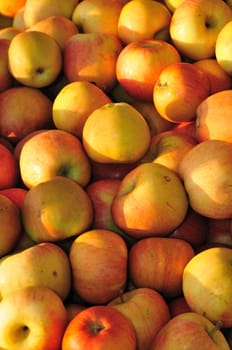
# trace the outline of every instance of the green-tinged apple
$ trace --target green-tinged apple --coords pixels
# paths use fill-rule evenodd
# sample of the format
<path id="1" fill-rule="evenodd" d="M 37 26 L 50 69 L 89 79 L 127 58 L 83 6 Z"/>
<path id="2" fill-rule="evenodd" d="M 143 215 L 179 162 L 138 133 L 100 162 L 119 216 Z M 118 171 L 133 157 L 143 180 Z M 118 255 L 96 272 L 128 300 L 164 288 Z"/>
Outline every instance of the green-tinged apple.
<path id="1" fill-rule="evenodd" d="M 25 197 L 27 193 L 27 189 L 17 186 L 19 187 L 10 187 L 3 189 L 0 190 L 0 194 L 4 195 L 5 196 L 13 202 L 16 206 L 18 208 L 21 210 Z"/>
<path id="2" fill-rule="evenodd" d="M 0 37 L 0 93 L 5 90 L 9 88 L 13 85 L 13 80 L 8 68 L 8 49 L 10 44 L 10 40 L 4 39 Z"/>
<path id="3" fill-rule="evenodd" d="M 232 25 L 232 19 L 224 25 L 220 31 L 218 35 L 216 40 L 215 51 L 216 59 L 222 69 L 232 77 Z"/>
<path id="4" fill-rule="evenodd" d="M 113 231 L 104 229 L 92 229 L 79 235 L 73 242 L 70 248 L 69 258 L 71 265 L 73 280 L 73 287 L 77 294 L 86 302 L 92 304 L 105 304 L 123 292 L 126 286 L 127 278 L 127 269 L 128 249 L 124 240 L 121 236 Z"/>
<path id="5" fill-rule="evenodd" d="M 149 350 L 151 342 L 158 332 L 170 319 L 170 313 L 168 305 L 166 301 L 162 295 L 154 290 L 147 288 L 138 288 L 133 290 L 128 291 L 122 294 L 118 297 L 112 300 L 108 305 L 112 306 L 125 315 L 131 322 L 134 327 L 136 335 L 137 343 L 136 350 Z"/>
<path id="6" fill-rule="evenodd" d="M 16 206 L 9 198 L 0 193 L 0 220 L 1 224 L 0 237 L 0 258 L 6 255 L 6 254 L 10 254 L 12 250 L 16 244 L 20 236 L 22 227 L 21 222 L 21 218 L 19 209 Z"/>
<path id="7" fill-rule="evenodd" d="M 17 186 L 19 181 L 19 173 L 18 164 L 14 157 L 14 155 L 11 150 L 8 149 L 6 145 L 0 143 L 0 164 L 1 168 L 0 175 L 0 190 L 1 190 L 12 187 Z"/>
<path id="8" fill-rule="evenodd" d="M 169 27 L 171 19 L 171 14 L 168 8 L 162 3 L 157 1 L 149 0 L 142 1 L 138 0 L 134 0 L 132 1 L 128 1 L 123 7 L 120 14 L 118 21 L 118 35 L 124 44 L 125 45 L 135 41 L 146 39 L 158 39 L 169 40 Z"/>
<path id="9" fill-rule="evenodd" d="M 118 190 L 112 202 L 112 215 L 115 223 L 125 232 L 135 238 L 142 238 L 150 236 L 166 236 L 182 223 L 187 213 L 188 207 L 188 200 L 186 191 L 179 177 L 175 172 L 160 164 L 150 162 L 139 165 L 126 174 L 122 180 Z"/>
<path id="10" fill-rule="evenodd" d="M 129 319 L 122 314 L 122 313 L 111 306 L 107 305 L 95 305 L 87 308 L 75 316 L 68 324 L 64 333 L 62 343 L 62 350 L 89 350 L 94 349 L 103 350 L 107 349 L 114 350 L 133 350 L 137 349 L 136 344 L 136 337 L 134 328 Z"/>
<path id="11" fill-rule="evenodd" d="M 155 39 L 145 39 L 129 43 L 122 49 L 118 56 L 116 64 L 116 76 L 119 83 L 125 90 L 128 94 L 136 100 L 140 100 L 148 102 L 152 102 L 153 93 L 153 89 L 161 71 L 170 64 L 180 62 L 181 60 L 181 56 L 175 47 L 167 41 Z"/>
<path id="12" fill-rule="evenodd" d="M 23 226 L 27 234 L 36 242 L 55 242 L 69 238 L 77 235 L 88 229 L 92 223 L 93 215 L 93 208 L 91 200 L 89 196 L 83 187 L 75 181 L 64 176 L 57 176 L 47 181 L 44 181 L 36 185 L 29 189 L 25 197 L 21 211 Z"/>
<path id="13" fill-rule="evenodd" d="M 226 245 L 230 247 L 232 247 L 232 218 L 227 218 L 229 219 L 209 219 L 209 228 L 207 236 L 207 242 L 208 244 L 212 244 L 217 243 Z"/>
<path id="14" fill-rule="evenodd" d="M 26 86 L 38 88 L 42 88 L 53 83 L 60 73 L 62 69 L 62 51 L 59 45 L 55 39 L 49 35 L 45 33 L 37 31 L 27 31 L 25 30 L 16 35 L 11 39 L 8 51 L 8 62 L 9 70 L 14 79 L 20 83 Z"/>
<path id="15" fill-rule="evenodd" d="M 19 9 L 25 5 L 26 1 L 27 0 L 1 0 L 0 7 L 0 14 L 7 17 L 12 18 L 15 16 Z"/>
<path id="16" fill-rule="evenodd" d="M 187 153 L 181 162 L 179 168 L 179 174 L 182 180 L 189 199 L 189 203 L 193 210 L 208 218 L 221 219 L 231 218 L 232 214 L 232 191 L 230 178 L 230 174 L 232 170 L 232 143 L 219 140 L 207 140 L 198 144 L 191 150 Z"/>
<path id="17" fill-rule="evenodd" d="M 96 162 L 105 163 L 135 163 L 143 157 L 149 146 L 151 136 L 149 127 L 145 119 L 140 112 L 136 110 L 133 106 L 125 102 L 112 103 L 112 102 L 104 105 L 94 110 L 89 116 L 84 124 L 82 136 L 83 146 L 89 158 Z"/>
<path id="18" fill-rule="evenodd" d="M 185 312 L 191 312 L 191 310 L 184 296 L 181 293 L 181 295 L 171 299 L 171 300 L 168 301 L 168 304 L 171 318 Z"/>
<path id="19" fill-rule="evenodd" d="M 212 94 L 205 99 L 198 107 L 196 111 L 196 117 L 195 121 L 196 127 L 196 137 L 199 142 L 210 140 L 231 140 L 232 130 L 231 122 L 232 96 L 232 89 L 228 89 Z M 222 105 L 223 107 L 223 114 L 222 111 Z"/>
<path id="20" fill-rule="evenodd" d="M 12 87 L 4 91 L 0 95 L 0 134 L 15 144 L 28 134 L 39 129 L 47 128 L 52 125 L 52 101 L 41 91 L 35 88 L 24 86 L 19 86 L 15 87 Z"/>
<path id="21" fill-rule="evenodd" d="M 94 32 L 95 33 L 105 33 L 112 34 L 118 36 L 118 24 L 119 16 L 121 12 L 123 5 L 120 0 L 110 0 L 112 1 L 104 0 L 86 0 L 84 2 L 80 0 L 74 9 L 72 15 L 72 20 L 80 31 L 86 33 Z"/>
<path id="22" fill-rule="evenodd" d="M 197 60 L 215 57 L 215 46 L 218 34 L 225 24 L 231 20 L 232 20 L 232 10 L 224 0 L 185 0 L 177 7 L 172 16 L 170 27 L 170 36 L 173 44 L 182 55 L 191 60 Z"/>
<path id="23" fill-rule="evenodd" d="M 169 131 L 160 132 L 151 138 L 150 146 L 147 152 L 141 162 L 152 162 L 160 164 L 165 166 L 171 170 L 178 174 L 179 165 L 184 156 L 197 144 L 197 141 L 192 137 L 186 134 L 182 134 L 177 132 L 173 130 L 167 130 Z"/>
<path id="24" fill-rule="evenodd" d="M 49 288 L 56 292 L 64 301 L 69 294 L 71 287 L 71 269 L 69 259 L 66 253 L 57 245 L 53 243 L 45 242 L 44 243 L 36 244 L 16 253 L 2 257 L 0 261 L 0 299 L 4 299 L 9 294 L 24 287 L 33 286 L 44 286 Z"/>
<path id="25" fill-rule="evenodd" d="M 187 264 L 183 273 L 183 293 L 186 300 L 191 309 L 196 312 L 203 315 L 216 324 L 220 324 L 221 327 L 226 328 L 232 328 L 232 282 L 231 278 L 232 268 L 231 266 L 232 248 L 219 246 L 206 249 L 196 254 Z"/>
<path id="26" fill-rule="evenodd" d="M 16 291 L 5 297 L 0 304 L 0 349 L 45 350 L 56 350 L 60 348 L 63 335 L 67 325 L 67 313 L 62 300 L 54 291 L 47 287 L 39 286 L 35 287 L 26 287 Z"/>
<path id="27" fill-rule="evenodd" d="M 187 242 L 181 239 L 165 237 L 150 237 L 141 239 L 132 246 L 129 252 L 128 264 L 129 272 L 128 271 L 129 277 L 135 287 L 144 287 L 153 289 L 159 292 L 167 298 L 173 298 L 182 295 L 182 277 L 184 269 L 188 262 L 194 257 L 195 253 L 191 245 Z"/>
<path id="28" fill-rule="evenodd" d="M 24 144 L 20 152 L 19 164 L 20 172 L 22 180 L 27 187 L 30 188 L 42 182 L 50 180 L 55 176 L 63 176 L 74 180 L 82 186 L 86 186 L 90 180 L 91 172 L 90 162 L 87 156 L 80 140 L 69 132 L 57 129 L 51 129 L 37 133 L 28 139 Z"/>
<path id="29" fill-rule="evenodd" d="M 53 121 L 57 129 L 68 131 L 81 139 L 82 135 L 83 127 L 88 116 L 96 109 L 106 104 L 112 102 L 110 98 L 104 91 L 94 84 L 88 81 L 76 81 L 67 84 L 62 88 L 56 96 L 53 103 L 53 108 L 52 113 L 53 117 Z"/>
<path id="30" fill-rule="evenodd" d="M 88 81 L 94 83 L 104 91 L 109 92 L 117 82 L 116 71 L 116 64 L 118 56 L 122 49 L 122 44 L 118 37 L 118 36 L 111 34 L 90 32 L 92 33 L 78 33 L 67 40 L 63 53 L 63 70 L 66 77 L 69 82 L 78 81 Z"/>
<path id="31" fill-rule="evenodd" d="M 153 101 L 157 110 L 162 117 L 174 123 L 185 122 L 193 120 L 195 117 L 197 106 L 210 95 L 210 84 L 208 76 L 200 69 L 197 66 L 187 62 L 179 62 L 171 64 L 163 69 L 158 78 L 154 86 L 153 93 Z"/>
<path id="32" fill-rule="evenodd" d="M 229 350 L 230 348 L 228 343 L 222 331 L 204 316 L 194 312 L 185 312 L 172 318 L 166 325 L 162 328 L 154 339 L 153 343 L 150 348 L 150 350 Z"/>

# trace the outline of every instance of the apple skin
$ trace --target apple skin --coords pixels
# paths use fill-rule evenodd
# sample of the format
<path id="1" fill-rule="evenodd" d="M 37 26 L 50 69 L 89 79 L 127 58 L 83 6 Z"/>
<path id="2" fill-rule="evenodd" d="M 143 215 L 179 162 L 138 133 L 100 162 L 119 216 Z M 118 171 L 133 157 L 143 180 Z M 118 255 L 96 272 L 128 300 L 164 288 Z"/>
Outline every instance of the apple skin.
<path id="1" fill-rule="evenodd" d="M 12 26 L 8 27 L 7 27 L 0 29 L 0 39 L 4 39 L 9 40 L 8 43 L 9 44 L 11 39 L 17 34 L 23 31 L 22 30 L 21 28 L 16 28 Z M 8 66 L 7 67 L 8 69 Z"/>
<path id="2" fill-rule="evenodd" d="M 21 210 L 24 200 L 28 190 L 22 187 L 10 187 L 8 188 L 7 188 L 0 190 L 0 194 L 4 195 L 5 196 L 9 199 L 15 204 L 17 208 Z"/>
<path id="3" fill-rule="evenodd" d="M 202 59 L 211 58 L 215 57 L 215 46 L 217 37 L 221 29 L 226 23 L 232 19 L 232 10 L 224 1 L 218 0 L 188 0 L 182 2 L 173 13 L 170 25 L 170 36 L 173 43 L 182 56 L 195 61 Z M 200 36 L 201 40 L 198 40 Z"/>
<path id="4" fill-rule="evenodd" d="M 183 295 L 181 295 L 174 298 L 169 301 L 168 300 L 168 304 L 170 312 L 170 318 L 174 318 L 173 317 L 185 312 L 191 312 L 191 310 L 189 306 L 186 301 L 186 300 Z"/>
<path id="5" fill-rule="evenodd" d="M 188 210 L 188 198 L 184 187 L 178 175 L 163 165 L 150 162 L 141 164 L 136 167 L 126 174 L 122 180 L 118 190 L 112 202 L 112 214 L 115 224 L 122 230 L 129 235 L 138 239 L 150 236 L 166 236 L 182 223 Z"/>
<path id="6" fill-rule="evenodd" d="M 9 71 L 8 66 L 8 49 L 10 44 L 10 40 L 2 39 L 0 35 L 0 92 L 2 92 L 9 88 L 13 85 L 13 79 Z"/>
<path id="7" fill-rule="evenodd" d="M 173 298 L 182 294 L 182 274 L 187 263 L 191 260 L 195 253 L 191 245 L 182 239 L 163 237 L 150 237 L 141 239 L 132 246 L 129 251 L 128 265 L 129 271 L 129 278 L 134 286 L 138 288 L 145 287 L 154 289 L 163 295 L 168 298 Z"/>
<path id="8" fill-rule="evenodd" d="M 73 287 L 76 293 L 86 302 L 90 304 L 105 304 L 117 296 L 125 289 L 127 280 L 127 266 L 128 250 L 124 239 L 118 234 L 113 231 L 102 229 L 92 229 L 81 234 L 74 240 L 70 248 L 69 258 L 71 265 L 73 280 Z"/>
<path id="9" fill-rule="evenodd" d="M 136 349 L 141 350 L 146 350 L 150 349 L 150 344 L 154 337 L 158 332 L 170 319 L 170 315 L 169 308 L 166 301 L 161 294 L 149 288 L 139 288 L 125 292 L 118 297 L 112 300 L 108 305 L 112 306 L 125 315 L 130 320 L 134 327 L 136 335 L 137 343 Z"/>
<path id="10" fill-rule="evenodd" d="M 45 286 L 52 289 L 54 291 L 64 300 L 66 299 L 70 291 L 71 285 L 71 270 L 69 260 L 67 254 L 57 245 L 53 243 L 45 242 L 40 244 L 36 244 L 22 251 L 2 257 L 0 261 L 0 299 L 17 290 L 29 286 Z"/>
<path id="11" fill-rule="evenodd" d="M 224 25 L 221 29 L 217 37 L 216 43 L 215 46 L 215 53 L 216 59 L 220 66 L 225 72 L 231 76 L 232 76 L 232 61 L 231 57 L 232 53 L 231 34 L 232 28 L 232 17 L 231 20 Z M 232 6 L 231 9 L 232 11 Z"/>
<path id="12" fill-rule="evenodd" d="M 0 183 L 0 190 L 6 189 L 12 187 L 17 186 L 19 181 L 19 169 L 18 164 L 13 155 L 12 151 L 8 149 L 6 145 L 0 143 L 0 156 L 1 162 Z"/>
<path id="13" fill-rule="evenodd" d="M 93 349 L 104 350 L 102 349 L 121 350 L 136 350 L 136 338 L 134 329 L 130 321 L 119 311 L 108 305 L 95 305 L 87 308 L 75 316 L 68 324 L 63 336 L 62 345 L 62 350 L 79 350 L 83 349 L 88 350 Z"/>
<path id="14" fill-rule="evenodd" d="M 3 298 L 0 304 L 0 330 L 1 334 L 0 341 L 0 347 L 5 349 L 14 348 L 22 348 L 25 350 L 42 350 L 46 348 L 48 350 L 56 350 L 60 347 L 62 339 L 67 323 L 67 313 L 62 300 L 54 291 L 47 287 L 41 286 L 29 287 L 22 288 Z"/>
<path id="15" fill-rule="evenodd" d="M 197 350 L 201 349 L 208 350 L 229 350 L 230 348 L 228 343 L 226 339 L 221 330 L 217 329 L 214 324 L 205 317 L 194 312 L 186 312 L 172 318 L 166 325 L 162 328 L 154 339 L 153 343 L 150 348 L 150 350 Z"/>
<path id="16" fill-rule="evenodd" d="M 90 159 L 91 167 L 91 172 L 92 176 L 91 177 L 92 181 L 102 180 L 107 179 L 117 179 L 121 180 L 127 173 L 139 164 L 139 162 L 129 163 L 102 163 L 91 160 Z"/>
<path id="17" fill-rule="evenodd" d="M 6 17 L 13 18 L 17 13 L 19 9 L 25 5 L 26 1 L 27 0 L 2 0 L 0 6 L 0 11 L 1 15 Z"/>
<path id="18" fill-rule="evenodd" d="M 210 244 L 216 243 L 220 244 L 224 244 L 230 247 L 232 247 L 232 225 L 231 218 L 227 218 L 229 219 L 220 219 L 222 220 L 214 219 L 209 219 L 209 228 L 207 236 L 207 243 Z"/>

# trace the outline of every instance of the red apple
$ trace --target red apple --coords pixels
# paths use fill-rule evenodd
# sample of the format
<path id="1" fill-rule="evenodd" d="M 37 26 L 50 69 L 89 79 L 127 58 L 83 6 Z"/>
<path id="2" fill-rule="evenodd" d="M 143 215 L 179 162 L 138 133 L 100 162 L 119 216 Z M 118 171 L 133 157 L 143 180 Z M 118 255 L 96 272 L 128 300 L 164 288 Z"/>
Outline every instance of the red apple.
<path id="1" fill-rule="evenodd" d="M 16 187 L 18 184 L 19 177 L 19 173 L 18 164 L 14 157 L 13 153 L 4 145 L 0 143 L 0 160 L 1 164 L 0 179 L 0 190 L 1 190 L 12 187 Z"/>

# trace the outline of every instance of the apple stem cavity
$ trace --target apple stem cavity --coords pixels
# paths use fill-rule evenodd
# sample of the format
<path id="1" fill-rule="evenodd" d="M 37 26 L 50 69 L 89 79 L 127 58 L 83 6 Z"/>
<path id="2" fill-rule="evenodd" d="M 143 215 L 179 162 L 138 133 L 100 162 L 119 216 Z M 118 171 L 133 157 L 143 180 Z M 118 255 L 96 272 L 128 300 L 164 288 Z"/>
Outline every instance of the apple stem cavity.
<path id="1" fill-rule="evenodd" d="M 91 326 L 91 330 L 94 334 L 98 334 L 99 333 L 105 328 L 103 324 L 101 323 L 93 323 Z"/>

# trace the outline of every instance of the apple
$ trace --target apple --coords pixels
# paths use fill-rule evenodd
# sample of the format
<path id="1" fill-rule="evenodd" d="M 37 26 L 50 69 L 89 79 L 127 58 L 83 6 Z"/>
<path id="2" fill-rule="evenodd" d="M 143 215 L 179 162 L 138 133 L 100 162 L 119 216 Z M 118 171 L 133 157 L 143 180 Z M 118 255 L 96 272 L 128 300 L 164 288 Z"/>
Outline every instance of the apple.
<path id="1" fill-rule="evenodd" d="M 210 95 L 210 83 L 208 77 L 205 72 L 204 72 L 191 63 L 185 62 L 177 62 L 169 65 L 162 70 L 154 86 L 153 93 L 153 101 L 157 110 L 162 117 L 174 123 L 185 122 L 193 120 L 195 117 L 197 106 Z"/>
<path id="2" fill-rule="evenodd" d="M 73 22 L 81 32 L 88 33 L 92 32 L 95 33 L 105 33 L 112 34 L 118 36 L 118 24 L 119 16 L 121 12 L 123 5 L 120 0 L 111 0 L 110 2 L 107 0 L 86 0 L 84 1 L 79 1 L 72 13 L 72 20 Z"/>
<path id="3" fill-rule="evenodd" d="M 144 287 L 156 290 L 167 298 L 173 298 L 182 295 L 182 277 L 184 269 L 187 263 L 194 257 L 195 253 L 191 245 L 187 242 L 181 239 L 165 237 L 149 237 L 141 239 L 130 248 L 128 260 L 129 278 L 135 287 L 139 288 Z"/>
<path id="4" fill-rule="evenodd" d="M 5 39 L 0 37 L 0 93 L 11 87 L 13 84 L 13 80 L 8 68 L 8 49 L 10 44 L 10 40 Z"/>
<path id="5" fill-rule="evenodd" d="M 108 305 L 112 306 L 119 311 L 129 319 L 133 325 L 136 333 L 137 345 L 136 349 L 141 350 L 146 350 L 150 349 L 150 344 L 154 337 L 163 326 L 169 321 L 170 317 L 170 313 L 168 305 L 166 301 L 162 295 L 154 290 L 147 288 L 138 288 L 133 290 L 127 291 L 111 301 Z"/>
<path id="6" fill-rule="evenodd" d="M 17 28 L 12 26 L 8 26 L 10 27 L 7 27 L 0 29 L 0 39 L 4 39 L 9 40 L 8 44 L 9 42 L 10 44 L 10 40 L 16 35 L 17 35 L 17 34 L 22 32 L 22 29 L 21 28 Z M 0 41 L 1 43 L 1 40 Z"/>
<path id="7" fill-rule="evenodd" d="M 122 7 L 118 21 L 118 35 L 122 42 L 126 45 L 132 42 L 147 39 L 156 39 L 169 40 L 169 27 L 171 19 L 171 14 L 169 10 L 165 5 L 160 2 L 151 0 L 139 1 L 141 0 L 135 0 L 129 1 Z"/>
<path id="8" fill-rule="evenodd" d="M 185 189 L 188 193 L 189 203 L 193 210 L 203 216 L 216 219 L 223 219 L 230 218 L 232 214 L 232 201 L 230 181 L 230 175 L 232 164 L 231 160 L 232 154 L 232 143 L 219 140 L 208 140 L 203 142 L 198 143 L 193 149 L 188 152 L 182 160 L 179 167 L 179 175 L 183 182 Z"/>
<path id="9" fill-rule="evenodd" d="M 79 313 L 87 308 L 89 306 L 83 305 L 85 304 L 71 302 L 67 302 L 64 304 L 66 309 L 67 315 L 67 319 L 68 323 Z"/>
<path id="10" fill-rule="evenodd" d="M 92 33 L 78 33 L 69 38 L 63 51 L 63 70 L 66 77 L 69 82 L 78 81 L 88 81 L 95 84 L 105 92 L 109 92 L 113 88 L 117 81 L 116 74 L 116 64 L 117 58 L 122 49 L 122 44 L 118 37 L 118 36 L 111 34 L 90 32 Z"/>
<path id="11" fill-rule="evenodd" d="M 232 53 L 232 46 L 231 41 L 232 33 L 231 35 L 232 29 L 232 17 L 231 20 L 228 22 L 223 26 L 218 34 L 216 41 L 215 48 L 215 53 L 216 59 L 222 69 L 231 76 L 232 76 L 232 61 L 231 57 Z"/>
<path id="12" fill-rule="evenodd" d="M 212 244 L 216 243 L 228 245 L 230 247 L 232 247 L 232 225 L 231 218 L 227 218 L 229 219 L 209 219 L 209 228 L 207 236 L 207 242 L 208 244 Z"/>
<path id="13" fill-rule="evenodd" d="M 8 149 L 6 145 L 0 143 L 0 156 L 1 162 L 0 183 L 0 190 L 1 190 L 16 186 L 18 185 L 19 175 L 18 163 L 17 163 L 11 150 Z"/>
<path id="14" fill-rule="evenodd" d="M 55 242 L 75 236 L 81 233 L 90 227 L 93 217 L 93 208 L 91 200 L 86 192 L 81 185 L 71 179 L 64 176 L 57 176 L 49 180 L 44 181 L 30 188 L 25 197 L 21 211 L 23 226 L 26 232 L 34 241 L 39 243 L 44 241 L 51 242 Z"/>
<path id="15" fill-rule="evenodd" d="M 25 136 L 30 133 L 39 129 L 50 127 L 52 123 L 52 101 L 40 90 L 32 87 L 22 86 L 13 86 L 0 93 L 0 134 L 10 141 L 15 144 Z"/>
<path id="16" fill-rule="evenodd" d="M 26 350 L 42 350 L 46 348 L 48 350 L 56 350 L 61 346 L 62 339 L 67 323 L 67 314 L 63 302 L 59 296 L 53 291 L 50 288 L 42 286 L 35 287 L 26 287 L 16 291 L 9 295 L 3 298 L 0 304 L 0 331 L 1 335 L 0 340 L 0 347 L 6 349 L 20 348 Z"/>
<path id="17" fill-rule="evenodd" d="M 186 134 L 196 139 L 197 142 L 198 140 L 196 138 L 196 128 L 195 117 L 194 119 L 190 121 L 184 122 L 175 123 L 172 129 L 176 132 L 180 133 L 181 134 Z"/>
<path id="18" fill-rule="evenodd" d="M 91 170 L 90 163 L 80 140 L 69 132 L 57 129 L 49 129 L 36 133 L 25 142 L 22 147 L 20 153 L 19 164 L 21 177 L 23 182 L 28 189 L 42 182 L 50 180 L 55 176 L 63 176 L 74 180 L 82 186 L 86 186 L 90 180 L 91 174 Z"/>
<path id="19" fill-rule="evenodd" d="M 191 310 L 187 302 L 186 301 L 185 297 L 181 294 L 181 295 L 171 299 L 168 303 L 170 314 L 170 318 L 172 318 L 182 313 L 187 312 L 191 312 Z"/>
<path id="20" fill-rule="evenodd" d="M 12 18 L 16 15 L 19 9 L 25 5 L 26 1 L 27 0 L 1 0 L 0 7 L 0 11 L 1 15 Z"/>
<path id="21" fill-rule="evenodd" d="M 164 3 L 171 12 L 173 15 L 173 13 L 175 10 L 184 0 L 165 0 L 163 1 Z"/>
<path id="22" fill-rule="evenodd" d="M 136 166 L 140 163 L 139 162 L 129 163 L 101 163 L 91 160 L 90 159 L 92 172 L 91 180 L 94 181 L 106 179 L 117 179 L 121 180 L 126 174 Z"/>
<path id="23" fill-rule="evenodd" d="M 232 102 L 232 89 L 228 89 L 209 95 L 205 100 L 201 102 L 196 111 L 196 137 L 199 142 L 210 140 L 231 140 L 232 130 L 230 125 Z M 223 105 L 223 113 L 220 112 L 222 107 Z M 218 115 L 220 115 L 220 119 L 219 121 Z"/>
<path id="24" fill-rule="evenodd" d="M 22 230 L 18 239 L 12 250 L 11 249 L 10 254 L 14 254 L 22 251 L 32 246 L 37 244 L 36 242 L 32 240 L 26 232 L 25 232 L 22 227 Z"/>
<path id="25" fill-rule="evenodd" d="M 90 229 L 90 230 L 82 233 L 74 240 L 71 246 L 69 256 L 73 279 L 73 287 L 75 291 L 83 300 L 83 301 L 94 305 L 107 303 L 118 295 L 125 289 L 127 280 L 127 268 L 128 250 L 124 239 L 118 234 L 113 231 L 104 229 Z"/>
<path id="26" fill-rule="evenodd" d="M 52 111 L 53 121 L 57 129 L 64 130 L 69 132 L 76 136 L 80 139 L 82 139 L 82 133 L 85 122 L 89 115 L 96 109 L 106 104 L 111 102 L 110 97 L 100 88 L 94 84 L 88 81 L 74 81 L 76 82 L 67 83 L 57 94 L 54 100 L 53 105 Z"/>
<path id="27" fill-rule="evenodd" d="M 172 318 L 159 332 L 155 338 L 154 337 L 153 343 L 150 348 L 150 350 L 197 350 L 201 349 L 208 350 L 229 350 L 230 348 L 228 343 L 222 331 L 209 320 L 204 316 L 194 312 L 185 312 Z"/>
<path id="28" fill-rule="evenodd" d="M 55 81 L 62 69 L 62 51 L 56 40 L 48 34 L 37 31 L 29 31 L 25 30 L 16 35 L 11 39 L 8 51 L 8 60 L 9 70 L 15 80 L 24 85 L 30 87 L 41 88 L 49 85 Z M 42 54 L 46 51 L 46 55 Z"/>
<path id="29" fill-rule="evenodd" d="M 120 102 L 116 103 L 112 102 L 95 109 L 88 117 L 83 127 L 82 140 L 84 149 L 91 160 L 102 163 L 134 163 L 143 157 L 149 146 L 151 136 L 149 128 L 147 123 L 143 116 L 131 105 L 125 102 Z"/>
<path id="30" fill-rule="evenodd" d="M 87 308 L 75 316 L 68 324 L 64 333 L 62 341 L 62 350 L 66 350 L 83 349 L 87 350 L 94 349 L 102 350 L 106 349 L 115 350 L 136 350 L 136 340 L 135 331 L 130 321 L 122 313 L 111 306 L 107 305 L 95 305 Z"/>
<path id="31" fill-rule="evenodd" d="M 177 174 L 163 165 L 157 163 L 147 162 L 139 165 L 126 174 L 122 180 L 118 190 L 112 202 L 112 214 L 115 224 L 126 233 L 135 238 L 142 238 L 152 236 L 166 236 L 181 224 L 187 214 L 188 206 L 188 200 L 186 192 L 182 182 Z"/>
<path id="32" fill-rule="evenodd" d="M 3 189 L 0 190 L 0 194 L 5 196 L 13 202 L 19 210 L 21 210 L 25 197 L 28 191 L 27 189 L 17 186 L 19 187 L 10 187 Z"/>
<path id="33" fill-rule="evenodd" d="M 183 293 L 186 300 L 191 309 L 197 313 L 202 314 L 215 324 L 219 322 L 222 328 L 230 328 L 232 324 L 232 314 L 231 310 L 232 300 L 231 260 L 232 254 L 232 249 L 228 247 L 220 246 L 206 249 L 196 254 L 186 265 L 183 274 Z"/>
<path id="34" fill-rule="evenodd" d="M 187 58 L 196 61 L 201 59 L 212 58 L 215 56 L 215 47 L 217 36 L 224 25 L 232 19 L 232 10 L 227 4 L 227 3 L 221 0 L 188 0 L 182 2 L 175 10 L 172 16 L 170 27 L 170 35 L 172 43 L 181 54 Z"/>
<path id="35" fill-rule="evenodd" d="M 13 18 L 12 19 L 12 24 L 11 22 L 12 27 L 22 29 L 22 30 L 26 29 L 26 27 L 24 19 L 24 10 L 25 6 L 22 6 L 17 12 Z"/>
<path id="36" fill-rule="evenodd" d="M 175 47 L 167 41 L 155 39 L 143 39 L 127 44 L 121 51 L 118 56 L 116 64 L 116 76 L 119 83 L 133 99 L 148 102 L 153 102 L 153 89 L 161 71 L 167 66 L 172 63 L 180 62 L 181 58 L 179 53 Z"/>
<path id="37" fill-rule="evenodd" d="M 53 290 L 64 300 L 68 297 L 71 287 L 71 269 L 69 259 L 66 253 L 56 244 L 48 242 L 42 242 L 44 243 L 35 244 L 21 251 L 4 256 L 0 260 L 0 299 L 4 299 L 8 295 L 24 287 L 33 286 L 44 286 Z"/>

